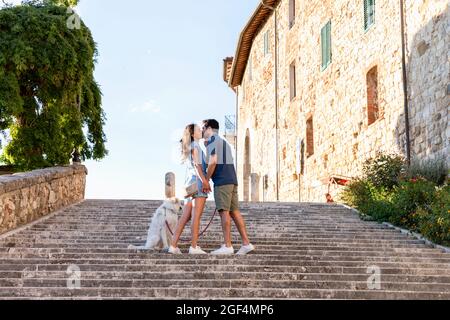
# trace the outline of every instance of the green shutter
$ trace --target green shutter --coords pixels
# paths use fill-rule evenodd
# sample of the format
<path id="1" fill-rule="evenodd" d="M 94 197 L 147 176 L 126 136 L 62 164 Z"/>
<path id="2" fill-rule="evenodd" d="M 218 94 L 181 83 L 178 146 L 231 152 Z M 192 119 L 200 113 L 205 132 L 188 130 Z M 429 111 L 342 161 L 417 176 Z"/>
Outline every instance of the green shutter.
<path id="1" fill-rule="evenodd" d="M 322 69 L 324 69 L 326 65 L 326 26 L 322 28 L 321 33 L 321 47 L 322 65 Z"/>
<path id="2" fill-rule="evenodd" d="M 367 30 L 368 26 L 368 0 L 363 0 L 364 4 L 364 30 Z"/>
<path id="3" fill-rule="evenodd" d="M 369 2 L 369 21 L 370 25 L 374 24 L 375 22 L 375 0 L 368 0 Z"/>
<path id="4" fill-rule="evenodd" d="M 329 21 L 327 25 L 327 65 L 331 63 L 332 59 L 331 36 L 331 21 Z"/>
<path id="5" fill-rule="evenodd" d="M 331 21 L 330 21 L 322 28 L 321 33 L 321 43 L 322 65 L 322 70 L 323 70 L 330 64 L 332 60 L 331 41 Z"/>
<path id="6" fill-rule="evenodd" d="M 364 29 L 367 31 L 371 25 L 373 25 L 375 22 L 375 0 L 363 0 L 364 2 Z"/>

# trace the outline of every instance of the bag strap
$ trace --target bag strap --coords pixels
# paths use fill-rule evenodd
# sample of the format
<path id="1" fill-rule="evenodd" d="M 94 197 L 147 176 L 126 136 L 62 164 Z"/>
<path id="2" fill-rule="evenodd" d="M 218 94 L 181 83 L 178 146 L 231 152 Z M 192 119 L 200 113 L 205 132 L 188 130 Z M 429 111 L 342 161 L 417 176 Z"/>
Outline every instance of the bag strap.
<path id="1" fill-rule="evenodd" d="M 197 181 L 199 177 L 199 173 L 196 166 L 194 162 L 193 152 L 195 147 L 193 148 L 192 148 L 190 152 L 191 152 L 191 156 L 190 158 L 191 164 L 196 172 L 196 179 Z"/>

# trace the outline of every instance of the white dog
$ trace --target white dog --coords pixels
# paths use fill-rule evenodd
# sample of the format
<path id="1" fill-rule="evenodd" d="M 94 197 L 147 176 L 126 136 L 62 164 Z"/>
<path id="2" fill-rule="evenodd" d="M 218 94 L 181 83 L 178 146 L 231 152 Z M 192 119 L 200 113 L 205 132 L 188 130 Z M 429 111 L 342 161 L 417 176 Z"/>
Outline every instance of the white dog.
<path id="1" fill-rule="evenodd" d="M 152 218 L 150 223 L 146 242 L 144 246 L 138 246 L 130 245 L 128 249 L 167 249 L 171 243 L 172 235 L 166 224 L 166 220 L 172 232 L 174 232 L 178 221 L 178 213 L 182 211 L 182 204 L 180 200 L 176 198 L 165 199 L 163 204 L 157 209 Z"/>

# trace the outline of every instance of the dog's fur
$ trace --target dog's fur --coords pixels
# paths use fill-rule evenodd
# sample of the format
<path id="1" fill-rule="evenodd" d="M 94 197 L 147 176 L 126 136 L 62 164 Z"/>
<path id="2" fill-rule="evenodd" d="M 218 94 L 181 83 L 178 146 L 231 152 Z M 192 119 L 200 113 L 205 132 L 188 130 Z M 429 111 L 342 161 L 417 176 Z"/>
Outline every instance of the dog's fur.
<path id="1" fill-rule="evenodd" d="M 166 220 L 171 229 L 174 233 L 178 220 L 178 213 L 182 211 L 182 204 L 180 200 L 176 198 L 165 199 L 163 204 L 157 209 L 152 218 L 149 227 L 146 242 L 144 246 L 138 246 L 130 245 L 128 249 L 167 249 L 171 242 L 172 236 L 166 224 Z"/>

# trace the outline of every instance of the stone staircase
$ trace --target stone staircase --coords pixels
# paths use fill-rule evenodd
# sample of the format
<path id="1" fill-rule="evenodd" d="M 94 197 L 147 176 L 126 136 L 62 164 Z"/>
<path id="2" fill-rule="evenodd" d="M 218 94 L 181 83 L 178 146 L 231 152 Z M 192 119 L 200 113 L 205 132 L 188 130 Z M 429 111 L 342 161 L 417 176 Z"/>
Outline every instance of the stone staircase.
<path id="1" fill-rule="evenodd" d="M 450 254 L 426 246 L 423 242 L 407 236 L 386 226 L 371 222 L 361 221 L 354 212 L 340 205 L 278 203 L 242 204 L 242 211 L 245 216 L 252 242 L 257 246 L 257 253 L 242 257 L 188 256 L 177 256 L 151 251 L 127 250 L 129 244 L 144 244 L 150 215 L 162 202 L 149 201 L 86 200 L 16 232 L 0 237 L 0 299 L 263 299 L 450 299 Z M 203 249 L 210 251 L 217 248 L 222 241 L 219 217 L 214 222 L 199 244 Z M 209 221 L 214 207 L 208 202 L 202 227 Z M 240 247 L 238 233 L 233 225 L 233 239 L 236 251 Z M 187 252 L 189 243 L 179 245 L 183 252 Z M 381 280 L 379 284 L 368 281 L 369 277 Z M 378 268 L 381 274 L 378 278 L 371 273 Z M 183 236 L 189 237 L 190 232 L 188 227 Z"/>

